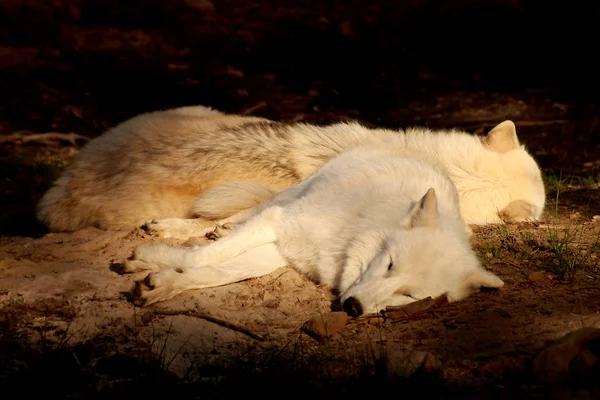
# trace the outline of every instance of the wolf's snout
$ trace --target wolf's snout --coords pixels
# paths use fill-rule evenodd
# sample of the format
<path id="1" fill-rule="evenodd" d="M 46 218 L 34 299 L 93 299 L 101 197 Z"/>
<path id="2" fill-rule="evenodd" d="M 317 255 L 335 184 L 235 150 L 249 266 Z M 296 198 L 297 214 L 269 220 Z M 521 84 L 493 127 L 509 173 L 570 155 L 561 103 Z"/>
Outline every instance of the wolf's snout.
<path id="1" fill-rule="evenodd" d="M 348 315 L 352 317 L 356 317 L 360 316 L 363 312 L 362 307 L 359 301 L 353 297 L 350 297 L 344 301 L 343 305 L 343 309 Z"/>

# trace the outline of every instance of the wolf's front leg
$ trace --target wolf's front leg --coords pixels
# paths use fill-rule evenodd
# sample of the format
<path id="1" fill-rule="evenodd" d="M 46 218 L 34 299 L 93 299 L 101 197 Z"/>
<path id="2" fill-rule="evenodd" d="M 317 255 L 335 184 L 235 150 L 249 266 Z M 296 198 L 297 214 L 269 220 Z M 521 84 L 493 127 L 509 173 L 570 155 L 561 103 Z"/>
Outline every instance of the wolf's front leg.
<path id="1" fill-rule="evenodd" d="M 136 305 L 145 306 L 171 298 L 184 291 L 203 288 L 219 286 L 265 275 L 288 264 L 282 256 L 274 243 L 268 243 L 253 248 L 237 256 L 216 265 L 200 267 L 181 267 L 173 269 L 166 269 L 148 274 L 143 280 L 137 281 L 131 290 L 131 294 Z"/>
<path id="2" fill-rule="evenodd" d="M 273 242 L 277 239 L 276 232 L 276 222 L 281 214 L 281 209 L 277 207 L 272 207 L 244 223 L 230 234 L 218 241 L 207 245 L 188 249 L 169 246 L 165 244 L 150 244 L 139 246 L 135 250 L 132 258 L 125 261 L 125 271 L 132 272 L 142 269 L 157 269 L 143 266 L 157 266 L 161 268 L 189 267 L 211 265 L 223 262 L 259 245 Z"/>
<path id="3" fill-rule="evenodd" d="M 215 228 L 216 222 L 200 218 L 193 219 L 175 218 L 159 218 L 145 224 L 144 229 L 149 233 L 160 238 L 172 238 L 180 240 L 186 240 L 192 237 L 204 236 Z"/>
<path id="4" fill-rule="evenodd" d="M 180 240 L 186 240 L 192 237 L 201 237 L 212 232 L 217 227 L 226 225 L 233 226 L 244 222 L 254 215 L 254 209 L 247 209 L 239 212 L 229 217 L 220 220 L 214 221 L 201 218 L 188 219 L 182 218 L 165 218 L 155 219 L 150 222 L 146 223 L 144 227 L 148 233 L 161 238 L 172 238 Z"/>

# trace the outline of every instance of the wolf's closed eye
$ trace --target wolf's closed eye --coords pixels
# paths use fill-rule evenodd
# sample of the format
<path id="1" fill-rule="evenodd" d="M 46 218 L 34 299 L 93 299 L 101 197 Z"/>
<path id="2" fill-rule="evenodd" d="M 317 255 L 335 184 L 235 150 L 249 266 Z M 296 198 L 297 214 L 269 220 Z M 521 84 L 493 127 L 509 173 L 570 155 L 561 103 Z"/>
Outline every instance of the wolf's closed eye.
<path id="1" fill-rule="evenodd" d="M 392 269 L 393 265 L 393 264 L 391 261 L 388 266 L 388 271 Z"/>

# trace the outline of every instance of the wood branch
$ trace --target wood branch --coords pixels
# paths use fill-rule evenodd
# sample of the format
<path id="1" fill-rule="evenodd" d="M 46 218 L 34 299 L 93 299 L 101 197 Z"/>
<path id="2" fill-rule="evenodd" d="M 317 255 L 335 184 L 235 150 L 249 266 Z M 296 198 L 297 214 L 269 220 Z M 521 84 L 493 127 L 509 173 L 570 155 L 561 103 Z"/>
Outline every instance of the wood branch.
<path id="1" fill-rule="evenodd" d="M 172 316 L 185 316 L 202 319 L 232 330 L 238 332 L 242 333 L 256 340 L 262 341 L 266 340 L 262 336 L 254 333 L 244 328 L 226 321 L 213 317 L 209 315 L 193 311 L 187 310 L 182 310 L 178 311 L 174 310 L 154 310 L 153 314 L 157 315 Z"/>
<path id="2" fill-rule="evenodd" d="M 381 312 L 376 312 L 378 313 L 369 313 L 363 314 L 359 316 L 354 318 L 353 320 L 360 320 L 376 318 L 383 318 L 383 316 Z"/>
<path id="3" fill-rule="evenodd" d="M 267 106 L 267 102 L 266 101 L 262 101 L 262 102 L 250 107 L 242 109 L 239 113 L 241 115 L 247 115 L 251 114 L 255 111 L 259 109 L 263 108 Z"/>
<path id="4" fill-rule="evenodd" d="M 431 296 L 425 298 L 405 305 L 399 306 L 387 306 L 385 310 L 387 312 L 400 311 L 400 310 L 404 311 L 408 313 L 413 313 L 413 310 L 417 310 L 422 308 L 424 306 L 429 307 L 433 304 L 433 300 Z"/>
<path id="5" fill-rule="evenodd" d="M 429 297 L 411 303 L 406 305 L 398 306 L 387 306 L 385 310 L 382 310 L 378 313 L 364 314 L 355 319 L 359 320 L 363 319 L 382 318 L 385 320 L 389 319 L 393 320 L 406 318 L 425 313 L 426 312 L 439 307 L 447 303 L 447 297 L 445 294 L 435 298 Z"/>
<path id="6" fill-rule="evenodd" d="M 572 121 L 565 119 L 555 119 L 553 120 L 513 120 L 518 130 L 520 126 L 521 127 L 542 126 L 549 125 L 553 125 L 566 124 Z M 454 123 L 454 125 L 459 126 L 463 129 L 468 130 L 474 130 L 479 128 L 483 128 L 487 126 L 494 126 L 498 124 L 498 120 L 473 120 L 471 121 L 466 121 L 462 123 Z"/>
<path id="7" fill-rule="evenodd" d="M 554 120 L 537 120 L 539 121 L 531 120 L 516 120 L 515 123 L 516 126 L 538 126 L 549 125 L 562 124 L 566 124 L 570 122 L 570 120 L 562 119 L 558 119 Z"/>
<path id="8" fill-rule="evenodd" d="M 403 306 L 388 306 L 382 313 L 386 319 L 399 319 L 408 317 L 415 314 L 423 312 L 435 307 L 435 301 L 430 297 L 428 297 Z"/>
<path id="9" fill-rule="evenodd" d="M 34 133 L 27 131 L 18 131 L 6 136 L 0 136 L 0 144 L 7 143 L 29 143 L 33 142 L 47 144 L 56 141 L 65 141 L 70 143 L 75 146 L 78 141 L 88 142 L 90 138 L 71 132 L 71 133 L 48 132 L 46 133 Z"/>
<path id="10" fill-rule="evenodd" d="M 41 82 L 36 82 L 36 85 L 42 89 L 47 91 L 55 95 L 60 96 L 61 94 L 60 92 L 53 88 Z"/>
<path id="11" fill-rule="evenodd" d="M 305 115 L 303 113 L 299 113 L 294 116 L 295 117 L 288 122 L 290 122 L 292 123 L 301 121 L 305 119 Z"/>

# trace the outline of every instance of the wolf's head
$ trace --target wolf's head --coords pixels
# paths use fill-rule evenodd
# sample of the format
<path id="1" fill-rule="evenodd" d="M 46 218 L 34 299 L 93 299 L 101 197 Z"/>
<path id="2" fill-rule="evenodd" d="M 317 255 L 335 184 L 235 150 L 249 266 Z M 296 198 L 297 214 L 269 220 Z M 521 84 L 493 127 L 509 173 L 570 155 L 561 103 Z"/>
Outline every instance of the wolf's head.
<path id="1" fill-rule="evenodd" d="M 545 203 L 545 191 L 539 167 L 532 157 L 519 142 L 514 122 L 507 120 L 493 128 L 483 140 L 483 145 L 490 151 L 499 153 L 502 167 L 510 179 L 503 182 L 511 201 L 504 207 L 498 210 L 499 217 L 505 222 L 518 222 L 528 220 L 537 220 L 543 211 Z"/>
<path id="2" fill-rule="evenodd" d="M 369 243 L 371 257 L 365 261 L 369 264 L 354 283 L 341 296 L 342 307 L 350 316 L 357 316 L 363 313 L 377 312 L 387 306 L 395 306 L 404 305 L 429 296 L 434 297 L 446 294 L 449 301 L 461 300 L 483 287 L 496 288 L 502 287 L 504 283 L 499 278 L 482 268 L 462 230 L 445 227 L 438 213 L 436 195 L 434 189 L 430 189 L 412 208 L 400 226 L 394 229 L 380 231 L 378 237 Z"/>
<path id="3" fill-rule="evenodd" d="M 461 209 L 467 222 L 473 224 L 532 221 L 538 220 L 542 213 L 545 205 L 545 190 L 539 167 L 533 158 L 520 143 L 516 131 L 515 125 L 512 121 L 508 120 L 499 124 L 491 130 L 480 140 L 484 151 L 481 159 L 474 157 L 475 163 L 465 171 L 464 175 L 454 180 L 460 193 Z"/>

